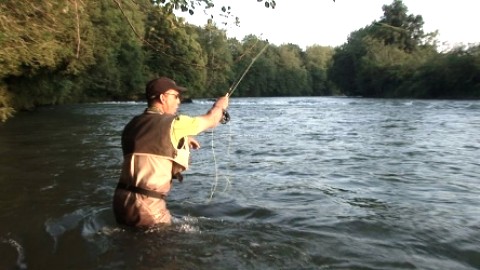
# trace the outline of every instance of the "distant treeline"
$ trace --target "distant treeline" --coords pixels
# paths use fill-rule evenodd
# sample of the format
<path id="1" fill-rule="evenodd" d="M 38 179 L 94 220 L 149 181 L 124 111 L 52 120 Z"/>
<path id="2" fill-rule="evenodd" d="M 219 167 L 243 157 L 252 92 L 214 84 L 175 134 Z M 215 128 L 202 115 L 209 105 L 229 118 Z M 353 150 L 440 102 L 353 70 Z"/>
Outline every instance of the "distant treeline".
<path id="1" fill-rule="evenodd" d="M 158 76 L 165 75 L 188 87 L 190 98 L 211 97 L 225 94 L 267 42 L 253 35 L 247 36 L 241 41 L 227 37 L 224 30 L 219 30 L 213 22 L 201 27 L 187 24 L 173 14 L 174 1 L 127 0 L 93 1 L 70 0 L 66 1 L 21 1 L 5 0 L 0 3 L 0 121 L 8 118 L 15 111 L 35 108 L 35 106 L 80 102 L 111 100 L 142 100 L 146 81 Z M 347 95 L 375 97 L 449 98 L 480 98 L 480 49 L 479 45 L 459 48 L 446 52 L 438 52 L 435 39 L 436 33 L 423 33 L 423 17 L 408 14 L 408 8 L 399 0 L 394 0 L 392 4 L 383 6 L 384 16 L 370 25 L 351 33 L 346 43 L 336 48 L 314 45 L 303 50 L 296 44 L 270 45 L 252 67 L 235 92 L 235 96 L 300 96 Z M 316 35 L 313 27 L 308 34 Z"/>

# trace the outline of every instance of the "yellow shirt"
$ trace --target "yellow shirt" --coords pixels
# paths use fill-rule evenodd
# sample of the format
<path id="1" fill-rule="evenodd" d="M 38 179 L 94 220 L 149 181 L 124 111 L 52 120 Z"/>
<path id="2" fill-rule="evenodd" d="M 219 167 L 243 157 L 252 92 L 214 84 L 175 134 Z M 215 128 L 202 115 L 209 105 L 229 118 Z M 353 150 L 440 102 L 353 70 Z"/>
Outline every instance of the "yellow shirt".
<path id="1" fill-rule="evenodd" d="M 199 118 L 197 117 L 192 117 L 184 115 L 179 115 L 174 121 L 172 125 L 172 143 L 177 146 L 180 139 L 186 136 L 193 136 L 197 135 L 201 132 L 199 124 Z"/>

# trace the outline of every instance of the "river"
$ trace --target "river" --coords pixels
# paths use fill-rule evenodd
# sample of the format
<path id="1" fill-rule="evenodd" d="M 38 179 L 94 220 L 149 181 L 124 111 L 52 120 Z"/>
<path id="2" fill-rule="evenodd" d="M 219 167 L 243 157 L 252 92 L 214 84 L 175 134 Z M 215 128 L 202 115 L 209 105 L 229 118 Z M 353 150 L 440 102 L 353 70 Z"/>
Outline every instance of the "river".
<path id="1" fill-rule="evenodd" d="M 111 199 L 120 171 L 121 160 L 120 135 L 124 124 L 146 107 L 145 103 L 103 103 L 44 107 L 32 112 L 22 112 L 0 126 L 0 181 L 2 193 L 0 204 L 0 269 L 310 269 L 480 269 L 480 101 L 404 100 L 318 97 L 298 98 L 232 98 L 230 109 L 231 121 L 197 137 L 203 147 L 192 152 L 191 166 L 182 183 L 175 182 L 167 202 L 175 221 L 172 227 L 137 230 L 122 228 L 115 223 L 111 208 Z M 206 112 L 212 104 L 208 99 L 182 105 L 181 113 L 195 115 Z"/>

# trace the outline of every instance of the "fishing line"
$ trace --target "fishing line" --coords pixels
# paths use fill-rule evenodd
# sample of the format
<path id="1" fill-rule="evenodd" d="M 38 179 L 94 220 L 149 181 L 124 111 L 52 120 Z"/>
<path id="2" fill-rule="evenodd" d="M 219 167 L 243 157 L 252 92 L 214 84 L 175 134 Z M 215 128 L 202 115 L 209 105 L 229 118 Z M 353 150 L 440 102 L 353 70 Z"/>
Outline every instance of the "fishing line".
<path id="1" fill-rule="evenodd" d="M 209 199 L 209 201 L 213 198 L 213 194 L 215 193 L 218 182 L 218 169 L 216 157 L 215 153 L 214 140 L 214 129 L 212 129 L 211 134 L 211 144 L 212 154 L 214 162 L 214 169 L 215 173 L 214 184 L 212 185 L 211 192 Z"/>
<path id="2" fill-rule="evenodd" d="M 231 85 L 226 95 L 227 97 L 231 97 L 231 96 L 237 88 L 240 83 L 248 72 L 255 62 L 266 49 L 269 45 L 267 39 L 267 43 L 257 55 L 255 56 L 237 81 Z M 214 167 L 215 173 L 214 184 L 212 185 L 211 192 L 209 199 L 209 201 L 212 199 L 217 187 L 218 183 L 218 167 L 215 153 L 214 136 L 214 129 L 212 129 L 211 134 L 211 142 L 212 154 L 214 162 Z M 225 109 L 223 112 L 222 119 L 219 121 L 223 124 L 227 124 L 230 120 L 230 115 Z M 229 125 L 229 139 L 227 145 L 227 157 L 229 161 L 230 159 L 231 134 L 231 125 Z M 229 166 L 227 166 L 227 174 L 225 177 L 227 184 L 224 190 L 224 193 L 231 184 L 229 173 Z"/>
<path id="3" fill-rule="evenodd" d="M 217 189 L 219 176 L 218 175 L 218 165 L 215 152 L 214 135 L 214 129 L 212 129 L 211 134 L 211 142 L 212 154 L 214 162 L 214 169 L 215 173 L 214 182 L 212 185 L 210 194 L 209 201 L 211 201 L 216 190 Z M 227 164 L 227 171 L 225 176 L 226 184 L 224 189 L 223 192 L 226 192 L 231 185 L 230 176 L 230 169 L 229 171 L 230 164 Z M 229 126 L 229 133 L 227 145 L 227 160 L 230 161 L 231 129 L 231 125 L 227 125 Z"/>

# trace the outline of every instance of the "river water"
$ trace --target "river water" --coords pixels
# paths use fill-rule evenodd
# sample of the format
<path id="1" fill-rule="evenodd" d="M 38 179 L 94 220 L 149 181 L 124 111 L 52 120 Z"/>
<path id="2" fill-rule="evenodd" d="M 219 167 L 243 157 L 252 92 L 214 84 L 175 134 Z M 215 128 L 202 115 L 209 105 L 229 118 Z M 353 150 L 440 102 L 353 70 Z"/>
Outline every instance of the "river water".
<path id="1" fill-rule="evenodd" d="M 135 230 L 116 226 L 111 208 L 111 199 L 121 166 L 120 132 L 130 118 L 144 109 L 145 103 L 108 103 L 45 107 L 33 112 L 25 112 L 0 125 L 0 181 L 2 193 L 0 204 L 0 269 L 326 269 L 480 269 L 480 101 L 445 101 L 338 98 L 233 98 L 230 106 L 231 122 L 199 136 L 202 148 L 193 152 L 191 167 L 182 183 L 175 182 L 168 201 L 175 223 L 172 227 Z M 206 112 L 213 102 L 206 100 L 182 105 L 182 113 L 194 115 Z"/>

